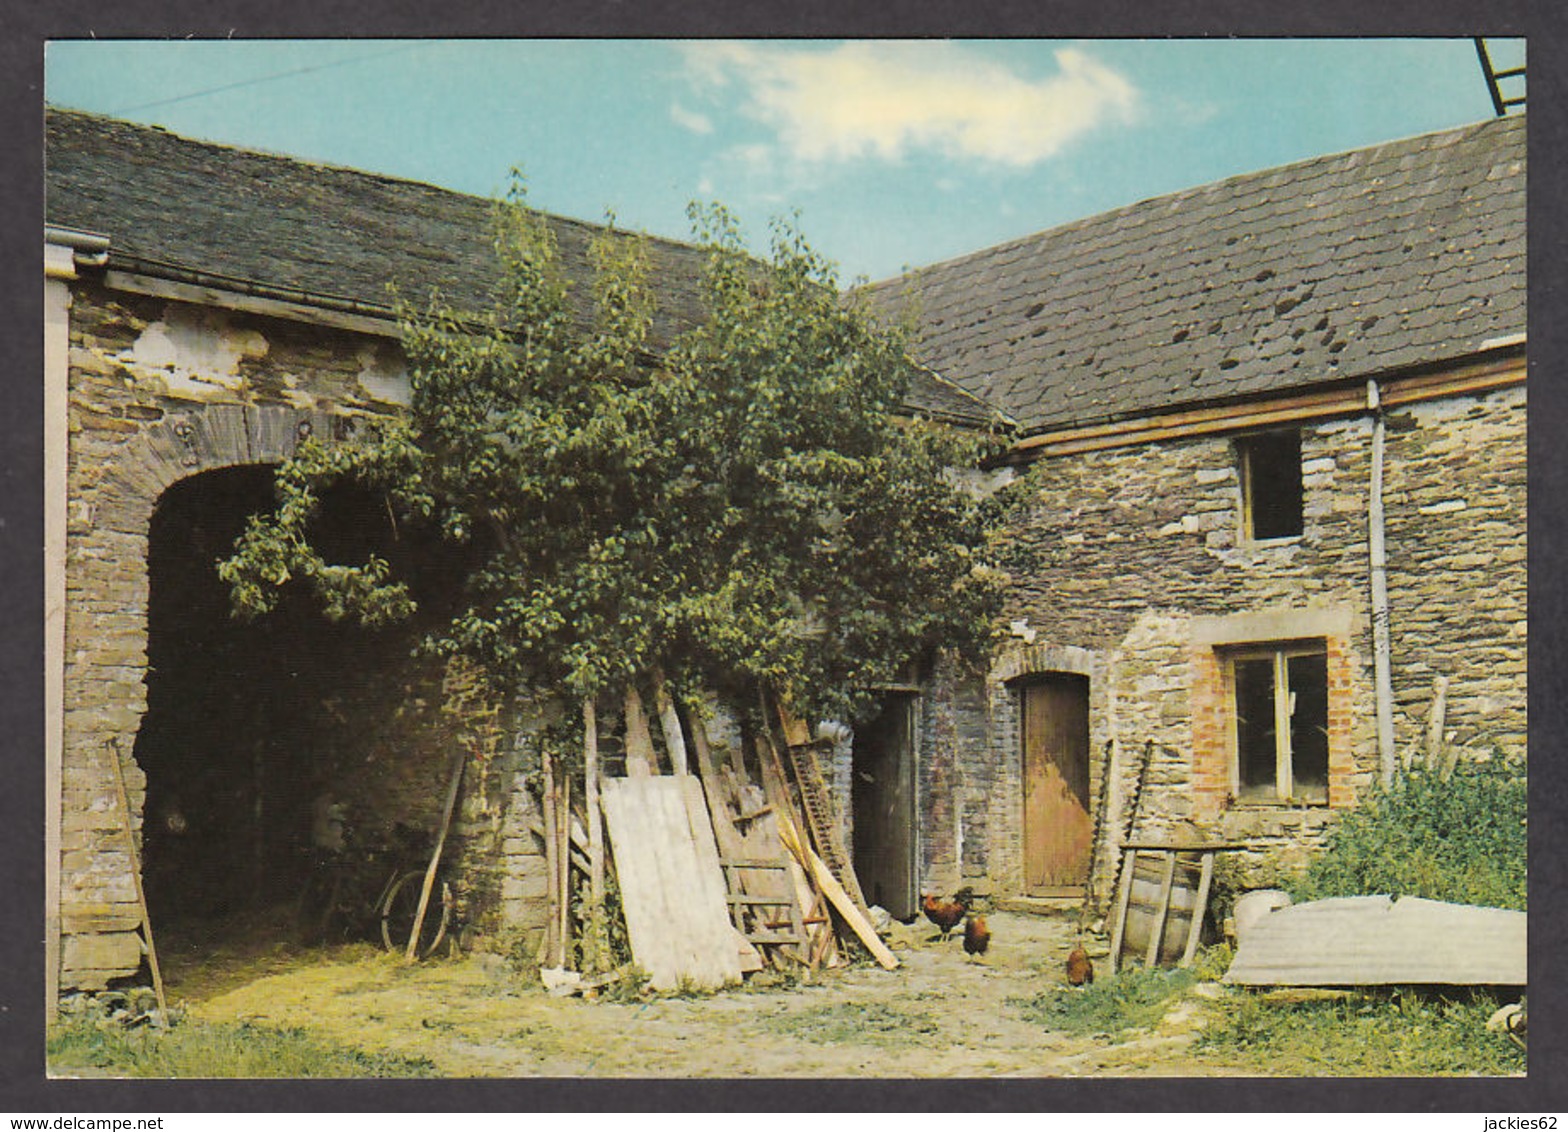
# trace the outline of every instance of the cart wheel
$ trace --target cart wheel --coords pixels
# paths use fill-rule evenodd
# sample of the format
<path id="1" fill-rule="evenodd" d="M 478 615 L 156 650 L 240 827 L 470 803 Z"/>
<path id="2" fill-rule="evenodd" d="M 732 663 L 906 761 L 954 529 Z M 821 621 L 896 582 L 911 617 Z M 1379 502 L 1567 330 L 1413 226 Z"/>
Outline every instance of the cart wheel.
<path id="1" fill-rule="evenodd" d="M 385 949 L 395 953 L 405 953 L 412 932 L 425 874 L 423 870 L 406 872 L 392 887 L 381 907 L 381 932 Z M 450 917 L 447 885 L 442 881 L 438 891 L 433 891 L 421 927 L 419 944 L 415 951 L 416 958 L 423 958 L 435 951 L 445 937 Z"/>

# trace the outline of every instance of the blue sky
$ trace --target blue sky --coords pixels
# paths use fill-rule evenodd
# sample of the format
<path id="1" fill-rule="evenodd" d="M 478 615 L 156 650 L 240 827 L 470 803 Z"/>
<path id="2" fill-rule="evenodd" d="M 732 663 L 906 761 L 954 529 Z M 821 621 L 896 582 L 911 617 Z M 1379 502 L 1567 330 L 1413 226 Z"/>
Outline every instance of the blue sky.
<path id="1" fill-rule="evenodd" d="M 721 199 L 739 214 L 755 245 L 765 244 L 768 218 L 797 211 L 809 241 L 840 266 L 842 279 L 877 279 L 1139 200 L 1236 174 L 1489 118 L 1492 109 L 1470 39 L 1036 40 L 893 41 L 453 40 L 60 41 L 46 49 L 46 96 L 50 102 L 164 126 L 178 133 L 417 179 L 480 195 L 499 192 L 512 166 L 525 170 L 534 206 L 593 221 L 613 209 L 620 225 L 688 239 L 687 202 Z M 1498 67 L 1522 63 L 1523 41 L 1491 41 Z"/>

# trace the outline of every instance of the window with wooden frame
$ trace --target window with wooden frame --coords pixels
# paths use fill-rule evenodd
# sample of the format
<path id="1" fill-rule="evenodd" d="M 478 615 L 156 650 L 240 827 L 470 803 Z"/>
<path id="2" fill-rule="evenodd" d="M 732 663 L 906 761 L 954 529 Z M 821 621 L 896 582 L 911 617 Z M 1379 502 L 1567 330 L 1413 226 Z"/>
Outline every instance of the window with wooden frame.
<path id="1" fill-rule="evenodd" d="M 1233 725 L 1232 783 L 1234 796 L 1243 802 L 1315 804 L 1328 804 L 1329 735 L 1328 728 L 1328 665 L 1323 642 L 1303 641 L 1240 648 L 1224 653 Z"/>
<path id="2" fill-rule="evenodd" d="M 1262 541 L 1300 536 L 1303 532 L 1303 480 L 1300 430 L 1290 429 L 1237 438 L 1236 442 L 1242 501 L 1242 537 L 1247 541 Z"/>

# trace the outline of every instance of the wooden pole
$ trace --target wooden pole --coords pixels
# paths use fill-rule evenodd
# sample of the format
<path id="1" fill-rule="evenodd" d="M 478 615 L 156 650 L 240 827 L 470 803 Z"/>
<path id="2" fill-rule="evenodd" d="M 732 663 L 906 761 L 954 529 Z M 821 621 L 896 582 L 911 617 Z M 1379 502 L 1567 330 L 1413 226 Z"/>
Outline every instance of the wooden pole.
<path id="1" fill-rule="evenodd" d="M 554 762 L 547 743 L 541 746 L 541 795 L 548 909 L 542 959 L 544 966 L 553 966 L 557 949 L 558 918 L 557 907 L 562 897 L 559 881 L 559 854 L 570 850 L 558 843 L 560 829 L 555 807 L 554 776 Z"/>
<path id="2" fill-rule="evenodd" d="M 646 717 L 641 698 L 634 684 L 628 684 L 625 694 L 625 749 L 626 773 L 628 777 L 646 777 L 654 774 L 654 753 Z"/>
<path id="3" fill-rule="evenodd" d="M 1175 851 L 1167 851 L 1165 855 L 1165 867 L 1152 931 L 1145 959 L 1145 967 L 1151 969 L 1157 967 L 1173 891 L 1174 879 L 1177 863 L 1177 855 Z"/>
<path id="4" fill-rule="evenodd" d="M 166 1013 L 167 1007 L 162 977 L 157 957 L 149 911 L 145 896 L 138 853 L 133 830 L 128 795 L 124 780 L 118 737 L 110 737 L 109 742 L 109 757 L 113 771 L 126 845 L 137 899 L 142 919 L 142 925 L 155 992 L 160 1011 Z"/>
<path id="5" fill-rule="evenodd" d="M 405 953 L 405 962 L 412 963 L 417 959 L 418 942 L 452 817 L 466 761 L 466 754 L 460 746 L 454 758 L 452 773 L 437 837 L 430 861 L 427 867 L 410 936 Z"/>
<path id="6" fill-rule="evenodd" d="M 557 807 L 557 819 L 560 824 L 558 843 L 563 849 L 558 858 L 560 900 L 558 910 L 558 950 L 556 967 L 567 967 L 572 935 L 571 920 L 571 874 L 570 870 L 571 786 L 570 777 L 564 766 L 560 768 Z"/>
<path id="7" fill-rule="evenodd" d="M 599 761 L 595 698 L 588 696 L 583 703 L 584 739 L 585 790 L 587 814 L 588 856 L 590 875 L 590 896 L 595 905 L 602 908 L 605 896 L 604 847 L 603 821 L 599 798 Z"/>
<path id="8" fill-rule="evenodd" d="M 687 750 L 677 710 L 669 691 L 662 671 L 656 668 L 653 673 L 653 686 L 656 709 L 658 713 L 673 774 L 684 775 L 689 774 Z"/>

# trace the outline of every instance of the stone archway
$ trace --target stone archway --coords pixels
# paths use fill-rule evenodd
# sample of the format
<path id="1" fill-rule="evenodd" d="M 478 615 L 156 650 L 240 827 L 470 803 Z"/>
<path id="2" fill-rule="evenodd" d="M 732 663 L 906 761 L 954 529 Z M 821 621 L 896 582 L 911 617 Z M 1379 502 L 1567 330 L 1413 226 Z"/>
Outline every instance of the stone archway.
<path id="1" fill-rule="evenodd" d="M 142 961 L 136 882 L 124 841 L 125 816 L 121 810 L 110 757 L 118 752 L 128 793 L 131 825 L 139 831 L 146 779 L 130 755 L 146 707 L 148 582 L 147 555 L 151 515 L 166 488 L 187 477 L 218 468 L 278 462 L 291 456 L 304 436 L 342 438 L 348 420 L 322 410 L 240 404 L 209 404 L 171 413 L 143 427 L 117 447 L 104 467 L 72 467 L 66 563 L 67 612 L 63 681 L 63 742 L 60 805 L 60 986 L 92 989 L 136 972 Z"/>

